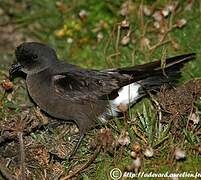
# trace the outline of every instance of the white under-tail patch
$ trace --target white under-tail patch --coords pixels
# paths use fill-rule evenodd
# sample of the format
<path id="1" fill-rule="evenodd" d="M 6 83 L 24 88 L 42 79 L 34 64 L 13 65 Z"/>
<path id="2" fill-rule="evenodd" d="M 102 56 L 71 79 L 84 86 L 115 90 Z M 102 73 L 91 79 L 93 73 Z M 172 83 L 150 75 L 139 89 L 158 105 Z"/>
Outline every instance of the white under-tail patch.
<path id="1" fill-rule="evenodd" d="M 107 115 L 110 116 L 119 116 L 117 115 L 121 112 L 119 108 L 118 110 L 118 106 L 122 105 L 120 104 L 128 105 L 128 107 L 132 105 L 140 98 L 139 89 L 141 86 L 141 85 L 137 83 L 134 83 L 127 85 L 121 88 L 118 92 L 119 96 L 112 100 L 109 100 L 109 103 L 108 112 L 106 112 L 99 117 L 99 120 L 103 123 L 107 122 Z"/>
<path id="2" fill-rule="evenodd" d="M 127 85 L 121 88 L 118 92 L 119 96 L 113 100 L 111 100 L 109 101 L 112 113 L 115 113 L 111 115 L 115 116 L 121 111 L 117 108 L 122 104 L 124 104 L 129 106 L 135 103 L 136 101 L 139 97 L 139 89 L 141 86 L 141 85 L 137 83 L 134 83 Z"/>

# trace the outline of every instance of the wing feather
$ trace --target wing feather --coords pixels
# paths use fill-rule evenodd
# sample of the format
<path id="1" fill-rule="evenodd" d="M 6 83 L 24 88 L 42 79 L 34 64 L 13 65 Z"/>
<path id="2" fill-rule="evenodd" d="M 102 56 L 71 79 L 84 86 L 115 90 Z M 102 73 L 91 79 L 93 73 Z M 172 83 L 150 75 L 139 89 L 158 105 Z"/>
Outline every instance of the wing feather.
<path id="1" fill-rule="evenodd" d="M 57 93 L 64 98 L 72 99 L 75 100 L 79 101 L 100 100 L 114 98 L 118 96 L 118 89 L 121 88 L 119 84 L 120 78 L 119 76 L 109 73 L 101 72 L 94 70 L 77 69 L 70 69 L 66 68 L 66 72 L 60 72 L 57 74 L 53 75 L 52 80 L 56 93 Z M 129 80 L 127 75 L 121 77 L 122 80 L 125 79 Z"/>
<path id="2" fill-rule="evenodd" d="M 168 81 L 172 81 L 180 75 L 180 70 L 185 63 L 195 58 L 195 54 L 191 53 L 166 59 L 165 68 L 161 67 L 161 62 L 160 60 L 142 65 L 132 67 L 101 71 L 83 69 L 77 66 L 61 62 L 56 63 L 53 70 L 52 68 L 50 72 L 53 72 L 53 76 L 52 81 L 55 88 L 55 91 L 65 98 L 81 101 L 90 101 L 95 100 L 106 99 L 110 100 L 116 98 L 118 95 L 118 90 L 122 87 L 126 85 L 153 77 L 166 77 Z M 170 76 L 170 78 L 167 77 Z"/>

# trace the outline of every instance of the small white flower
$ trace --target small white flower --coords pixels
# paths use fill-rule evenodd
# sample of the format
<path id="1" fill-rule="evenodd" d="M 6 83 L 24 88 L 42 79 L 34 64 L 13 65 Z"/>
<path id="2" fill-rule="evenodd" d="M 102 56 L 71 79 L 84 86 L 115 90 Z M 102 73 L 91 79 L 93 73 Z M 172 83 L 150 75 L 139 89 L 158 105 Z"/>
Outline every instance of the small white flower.
<path id="1" fill-rule="evenodd" d="M 70 44 L 74 41 L 73 40 L 72 38 L 67 38 L 67 43 Z"/>
<path id="2" fill-rule="evenodd" d="M 166 7 L 170 12 L 173 12 L 175 10 L 175 6 L 172 4 L 171 4 Z"/>
<path id="3" fill-rule="evenodd" d="M 147 158 L 153 157 L 154 153 L 154 151 L 151 147 L 147 147 L 144 152 L 145 157 L 149 157 Z"/>
<path id="4" fill-rule="evenodd" d="M 148 8 L 150 7 L 144 5 L 143 8 L 143 12 L 145 16 L 150 16 L 152 12 L 151 9 L 152 8 Z"/>
<path id="5" fill-rule="evenodd" d="M 193 122 L 195 125 L 199 123 L 200 119 L 198 114 L 196 113 L 191 113 L 189 116 L 189 120 L 193 121 Z"/>
<path id="6" fill-rule="evenodd" d="M 129 144 L 130 144 L 130 138 L 128 132 L 122 131 L 118 139 L 118 143 L 123 146 L 125 146 Z"/>
<path id="7" fill-rule="evenodd" d="M 130 37 L 127 35 L 125 36 L 121 39 L 121 44 L 123 45 L 127 45 L 130 41 Z"/>
<path id="8" fill-rule="evenodd" d="M 133 165 L 136 170 L 137 170 L 141 167 L 142 161 L 141 163 L 141 159 L 142 158 L 138 157 L 134 160 L 133 161 Z"/>
<path id="9" fill-rule="evenodd" d="M 126 28 L 128 28 L 130 24 L 129 25 L 129 21 L 125 20 L 124 19 L 121 23 L 121 27 Z"/>
<path id="10" fill-rule="evenodd" d="M 157 21 L 159 22 L 162 21 L 163 17 L 160 11 L 157 11 L 152 15 L 156 22 Z"/>
<path id="11" fill-rule="evenodd" d="M 160 23 L 157 21 L 156 20 L 153 24 L 156 29 L 159 29 L 160 27 Z"/>
<path id="12" fill-rule="evenodd" d="M 82 19 L 84 19 L 88 16 L 88 12 L 87 11 L 83 9 L 83 11 L 82 9 L 79 13 L 79 17 Z"/>
<path id="13" fill-rule="evenodd" d="M 168 8 L 165 8 L 161 10 L 162 15 L 165 17 L 167 17 L 168 16 L 170 12 Z"/>
<path id="14" fill-rule="evenodd" d="M 103 38 L 104 37 L 102 32 L 99 32 L 97 35 L 97 41 L 100 42 Z"/>
<path id="15" fill-rule="evenodd" d="M 131 151 L 130 155 L 132 156 L 130 157 L 136 158 L 137 157 L 137 153 L 135 151 Z"/>
<path id="16" fill-rule="evenodd" d="M 148 38 L 144 37 L 141 39 L 141 44 L 142 48 L 148 47 L 149 49 L 150 45 L 150 40 Z"/>
<path id="17" fill-rule="evenodd" d="M 187 158 L 186 157 L 186 152 L 183 150 L 177 147 L 175 150 L 174 155 L 176 160 L 179 160 Z"/>
<path id="18" fill-rule="evenodd" d="M 177 27 L 180 28 L 181 28 L 186 25 L 187 21 L 187 20 L 183 18 L 183 19 L 178 20 L 176 23 Z"/>

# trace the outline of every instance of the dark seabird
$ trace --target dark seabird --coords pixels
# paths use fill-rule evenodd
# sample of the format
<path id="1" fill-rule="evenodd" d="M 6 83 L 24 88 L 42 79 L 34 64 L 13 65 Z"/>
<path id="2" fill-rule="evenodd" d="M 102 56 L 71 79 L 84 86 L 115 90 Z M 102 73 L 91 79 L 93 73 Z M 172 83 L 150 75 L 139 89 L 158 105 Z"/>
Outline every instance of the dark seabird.
<path id="1" fill-rule="evenodd" d="M 72 154 L 74 155 L 86 131 L 100 123 L 108 122 L 112 117 L 121 115 L 119 107 L 121 104 L 128 106 L 134 105 L 138 100 L 147 94 L 146 92 L 159 89 L 162 85 L 174 83 L 181 75 L 181 69 L 185 63 L 195 58 L 195 54 L 194 53 L 182 55 L 166 59 L 165 63 L 165 67 L 162 67 L 160 60 L 146 64 L 123 68 L 103 70 L 84 69 L 75 65 L 70 64 L 66 62 L 58 60 L 55 50 L 44 44 L 35 42 L 31 42 L 27 43 L 24 43 L 17 47 L 15 53 L 18 62 L 10 67 L 10 76 L 13 76 L 17 71 L 21 71 L 26 74 L 26 83 L 29 94 L 33 101 L 44 111 L 51 116 L 55 118 L 67 121 L 74 121 L 77 125 L 80 131 L 80 137 Z"/>

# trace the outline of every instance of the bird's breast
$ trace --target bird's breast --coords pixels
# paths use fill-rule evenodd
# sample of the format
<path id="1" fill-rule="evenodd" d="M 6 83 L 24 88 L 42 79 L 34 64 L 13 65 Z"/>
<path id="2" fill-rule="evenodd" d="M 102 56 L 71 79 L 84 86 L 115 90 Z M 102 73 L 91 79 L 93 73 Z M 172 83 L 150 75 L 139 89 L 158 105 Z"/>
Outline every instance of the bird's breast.
<path id="1" fill-rule="evenodd" d="M 41 109 L 46 110 L 48 106 L 48 104 L 50 104 L 52 103 L 52 99 L 54 99 L 54 97 L 52 97 L 50 82 L 48 78 L 43 77 L 35 75 L 36 76 L 28 76 L 26 80 L 26 82 L 29 94 L 32 99 Z"/>

